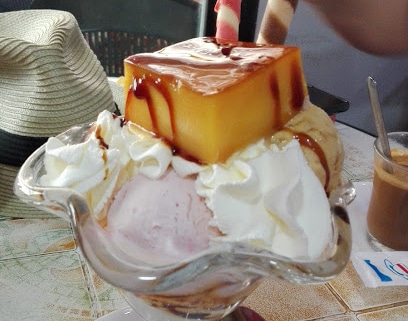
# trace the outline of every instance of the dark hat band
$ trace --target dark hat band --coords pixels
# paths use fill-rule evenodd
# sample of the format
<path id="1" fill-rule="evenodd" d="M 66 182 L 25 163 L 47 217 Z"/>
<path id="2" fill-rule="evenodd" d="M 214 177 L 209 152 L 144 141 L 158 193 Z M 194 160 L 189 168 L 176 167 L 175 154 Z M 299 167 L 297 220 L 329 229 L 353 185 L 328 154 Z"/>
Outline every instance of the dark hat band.
<path id="1" fill-rule="evenodd" d="M 0 163 L 11 166 L 20 167 L 29 156 L 37 149 L 45 143 L 48 139 L 48 137 L 38 137 L 22 136 L 10 133 L 0 129 Z"/>

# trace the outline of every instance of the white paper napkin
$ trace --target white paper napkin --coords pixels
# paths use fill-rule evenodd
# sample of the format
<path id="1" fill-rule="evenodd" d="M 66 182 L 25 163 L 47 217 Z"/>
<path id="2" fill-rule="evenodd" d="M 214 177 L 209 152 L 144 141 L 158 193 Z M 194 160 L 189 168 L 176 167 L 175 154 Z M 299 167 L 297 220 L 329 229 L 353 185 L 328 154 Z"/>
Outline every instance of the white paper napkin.
<path id="1" fill-rule="evenodd" d="M 408 286 L 408 251 L 393 251 L 391 252 L 354 252 L 351 257 L 353 265 L 366 286 L 372 288 L 383 286 Z"/>

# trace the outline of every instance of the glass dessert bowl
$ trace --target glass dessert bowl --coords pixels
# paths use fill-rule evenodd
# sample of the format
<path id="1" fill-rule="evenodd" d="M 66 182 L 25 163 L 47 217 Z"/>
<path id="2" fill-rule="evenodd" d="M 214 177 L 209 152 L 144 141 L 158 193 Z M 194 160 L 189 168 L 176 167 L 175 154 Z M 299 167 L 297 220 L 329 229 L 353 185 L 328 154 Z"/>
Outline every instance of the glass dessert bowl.
<path id="1" fill-rule="evenodd" d="M 321 256 L 312 260 L 288 258 L 252 244 L 241 242 L 220 242 L 175 263 L 155 265 L 140 259 L 139 255 L 121 247 L 119 243 L 112 242 L 102 223 L 95 219 L 87 199 L 73 189 L 45 186 L 41 185 L 40 178 L 44 173 L 45 144 L 33 153 L 22 166 L 15 183 L 15 192 L 20 199 L 32 205 L 59 216 L 71 222 L 79 245 L 89 264 L 107 282 L 120 289 L 130 306 L 145 320 L 220 320 L 234 312 L 242 301 L 253 292 L 263 278 L 277 278 L 299 284 L 309 284 L 325 282 L 337 276 L 347 264 L 351 249 L 351 231 L 346 207 L 354 199 L 355 191 L 351 183 L 345 180 L 343 185 L 330 195 L 329 199 L 331 210 L 331 229 L 329 239 Z M 88 136 L 92 123 L 72 128 L 56 137 L 66 144 L 75 144 L 83 141 Z"/>

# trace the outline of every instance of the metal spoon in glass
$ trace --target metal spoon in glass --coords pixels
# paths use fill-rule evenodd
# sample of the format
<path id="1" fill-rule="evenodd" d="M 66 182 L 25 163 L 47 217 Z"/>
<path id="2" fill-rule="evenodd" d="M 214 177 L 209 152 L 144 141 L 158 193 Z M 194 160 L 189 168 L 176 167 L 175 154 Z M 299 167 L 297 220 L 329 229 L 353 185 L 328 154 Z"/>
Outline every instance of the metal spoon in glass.
<path id="1" fill-rule="evenodd" d="M 376 82 L 372 77 L 368 77 L 367 82 L 368 89 L 370 101 L 372 109 L 374 116 L 375 123 L 378 135 L 383 151 L 384 155 L 391 159 L 391 154 L 390 147 L 387 135 L 385 128 L 382 110 L 380 105 Z"/>

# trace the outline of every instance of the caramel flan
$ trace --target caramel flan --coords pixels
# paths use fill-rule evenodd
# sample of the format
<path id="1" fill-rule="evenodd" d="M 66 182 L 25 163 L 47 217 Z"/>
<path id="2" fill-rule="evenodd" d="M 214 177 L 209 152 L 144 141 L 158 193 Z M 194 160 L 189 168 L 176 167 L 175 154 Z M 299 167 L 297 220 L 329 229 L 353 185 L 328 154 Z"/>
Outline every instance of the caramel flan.
<path id="1" fill-rule="evenodd" d="M 124 82 L 126 99 L 125 112 L 125 119 L 133 122 L 167 140 L 177 152 L 203 163 L 222 163 L 235 152 L 263 137 L 268 137 L 280 129 L 303 108 L 305 99 L 308 94 L 306 82 L 303 74 L 300 48 L 276 45 L 260 45 L 252 43 L 223 41 L 210 37 L 192 39 L 172 45 L 154 53 L 144 53 L 131 56 L 124 60 Z"/>

